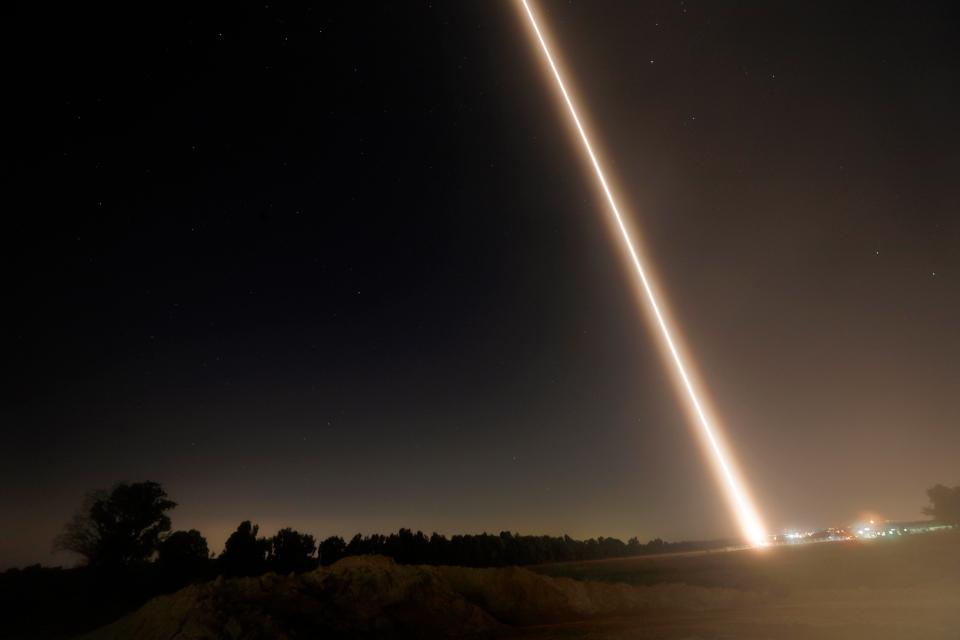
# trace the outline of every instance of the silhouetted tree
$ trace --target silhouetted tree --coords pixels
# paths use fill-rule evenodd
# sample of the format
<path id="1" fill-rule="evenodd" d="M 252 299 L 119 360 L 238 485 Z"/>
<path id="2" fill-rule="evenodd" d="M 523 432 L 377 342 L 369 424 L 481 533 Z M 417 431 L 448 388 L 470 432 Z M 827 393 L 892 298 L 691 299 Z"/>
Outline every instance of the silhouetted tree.
<path id="1" fill-rule="evenodd" d="M 430 562 L 436 564 L 449 564 L 451 556 L 450 553 L 450 543 L 445 536 L 439 534 L 434 531 L 429 540 L 429 546 Z"/>
<path id="2" fill-rule="evenodd" d="M 350 541 L 347 545 L 345 552 L 346 556 L 362 555 L 369 553 L 366 549 L 366 545 L 364 537 L 361 533 L 357 533 Z M 327 564 L 323 556 L 322 547 L 321 550 L 321 562 Z"/>
<path id="3" fill-rule="evenodd" d="M 402 528 L 396 534 L 392 534 L 387 537 L 384 547 L 384 553 L 394 558 L 400 563 L 413 564 L 426 562 L 428 553 L 428 540 L 421 530 L 414 534 L 410 529 Z"/>
<path id="4" fill-rule="evenodd" d="M 243 521 L 238 527 L 236 531 L 230 535 L 225 544 L 225 548 L 218 559 L 221 571 L 227 576 L 252 576 L 259 575 L 265 572 L 267 559 L 271 546 L 270 540 L 256 537 L 259 531 L 258 525 L 252 525 L 250 521 Z"/>
<path id="5" fill-rule="evenodd" d="M 88 495 L 82 509 L 66 525 L 55 541 L 55 547 L 77 553 L 84 557 L 89 566 L 104 568 L 122 568 L 151 557 L 157 548 L 161 534 L 170 530 L 170 519 L 165 513 L 175 507 L 176 503 L 167 499 L 167 494 L 159 483 L 147 481 L 138 483 L 119 483 L 109 491 L 96 491 Z"/>
<path id="6" fill-rule="evenodd" d="M 329 565 L 346 556 L 348 544 L 339 536 L 331 536 L 321 542 L 319 546 L 319 560 L 321 565 Z M 362 543 L 362 536 L 360 540 Z"/>
<path id="7" fill-rule="evenodd" d="M 292 572 L 302 572 L 315 568 L 316 562 L 314 555 L 317 549 L 315 539 L 312 535 L 300 533 L 288 527 L 280 530 L 270 541 L 272 550 L 270 560 L 274 570 L 280 574 L 288 574 Z"/>
<path id="8" fill-rule="evenodd" d="M 935 520 L 947 524 L 960 525 L 960 486 L 951 488 L 938 484 L 926 491 L 931 504 L 923 510 L 925 514 L 932 516 Z"/>
<path id="9" fill-rule="evenodd" d="M 176 531 L 165 537 L 159 544 L 157 561 L 159 566 L 165 571 L 188 576 L 197 575 L 205 569 L 210 557 L 207 541 L 198 530 L 192 529 L 188 531 Z"/>

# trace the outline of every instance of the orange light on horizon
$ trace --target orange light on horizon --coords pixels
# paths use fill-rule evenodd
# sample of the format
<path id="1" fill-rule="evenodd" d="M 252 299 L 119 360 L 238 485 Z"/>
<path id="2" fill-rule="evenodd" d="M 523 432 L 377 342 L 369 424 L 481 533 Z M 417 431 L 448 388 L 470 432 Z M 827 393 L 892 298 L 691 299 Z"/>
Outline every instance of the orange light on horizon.
<path id="1" fill-rule="evenodd" d="M 719 436 L 708 418 L 674 340 L 649 278 L 596 155 L 536 18 L 527 0 L 520 0 L 533 32 L 562 97 L 570 117 L 594 172 L 595 176 L 640 282 L 643 295 L 655 319 L 655 324 L 680 383 L 681 395 L 686 397 L 693 411 L 694 421 L 706 443 L 706 447 L 721 479 L 721 486 L 728 499 L 745 539 L 754 546 L 765 546 L 768 542 L 768 535 L 761 519 L 721 442 Z"/>

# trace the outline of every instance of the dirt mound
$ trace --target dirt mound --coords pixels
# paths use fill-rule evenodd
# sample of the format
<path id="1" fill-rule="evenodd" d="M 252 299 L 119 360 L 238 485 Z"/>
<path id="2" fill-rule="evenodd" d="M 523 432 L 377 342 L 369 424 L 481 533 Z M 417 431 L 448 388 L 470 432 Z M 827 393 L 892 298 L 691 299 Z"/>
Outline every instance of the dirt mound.
<path id="1" fill-rule="evenodd" d="M 474 569 L 458 567 L 439 567 L 439 571 L 455 591 L 471 602 L 476 604 L 498 621 L 513 625 L 527 625 L 553 623 L 601 616 L 637 614 L 649 609 L 682 609 L 693 610 L 726 609 L 760 601 L 761 595 L 731 589 L 696 587 L 683 584 L 662 584 L 650 586 L 632 586 L 620 583 L 589 582 L 559 577 L 552 578 L 521 568 Z"/>
<path id="2" fill-rule="evenodd" d="M 97 640 L 134 638 L 152 640 L 293 638 L 316 637 L 479 637 L 496 635 L 514 625 L 542 624 L 605 615 L 633 615 L 652 608 L 691 609 L 728 608 L 757 598 L 740 591 L 676 585 L 659 585 L 644 587 L 586 582 L 543 576 L 521 568 L 479 569 L 399 565 L 386 557 L 370 556 L 345 559 L 331 566 L 297 576 L 266 575 L 258 578 L 222 579 L 186 588 L 174 594 L 152 600 L 136 612 L 84 637 Z"/>

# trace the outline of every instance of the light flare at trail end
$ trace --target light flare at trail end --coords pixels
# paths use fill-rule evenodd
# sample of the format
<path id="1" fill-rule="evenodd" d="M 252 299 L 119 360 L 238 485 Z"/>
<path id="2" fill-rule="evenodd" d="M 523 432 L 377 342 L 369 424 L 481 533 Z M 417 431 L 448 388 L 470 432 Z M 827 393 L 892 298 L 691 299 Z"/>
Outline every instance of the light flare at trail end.
<path id="1" fill-rule="evenodd" d="M 715 428 L 708 418 L 677 348 L 640 258 L 583 125 L 528 0 L 519 0 L 554 79 L 594 171 L 595 175 L 637 274 L 648 304 L 653 313 L 659 333 L 666 347 L 683 391 L 693 410 L 696 424 L 707 444 L 707 448 L 718 471 L 721 483 L 745 539 L 753 546 L 765 546 L 768 541 L 766 530 L 760 517 L 721 443 Z"/>

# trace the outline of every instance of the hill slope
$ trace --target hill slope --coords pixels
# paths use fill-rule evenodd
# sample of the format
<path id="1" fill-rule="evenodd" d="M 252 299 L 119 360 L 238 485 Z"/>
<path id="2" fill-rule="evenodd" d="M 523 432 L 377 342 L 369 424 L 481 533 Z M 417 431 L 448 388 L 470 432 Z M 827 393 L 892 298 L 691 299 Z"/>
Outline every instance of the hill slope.
<path id="1" fill-rule="evenodd" d="M 729 608 L 758 601 L 761 596 L 731 589 L 696 587 L 679 584 L 647 586 L 582 582 L 566 578 L 552 578 L 519 568 L 485 569 L 399 565 L 386 557 L 370 556 L 344 559 L 334 565 L 297 576 L 266 575 L 258 578 L 222 579 L 186 588 L 172 595 L 156 598 L 139 610 L 84 637 L 93 640 L 137 638 L 142 640 L 233 639 L 327 637 L 482 637 L 501 634 L 519 626 L 556 623 L 605 616 L 633 616 L 655 608 L 698 610 Z"/>

